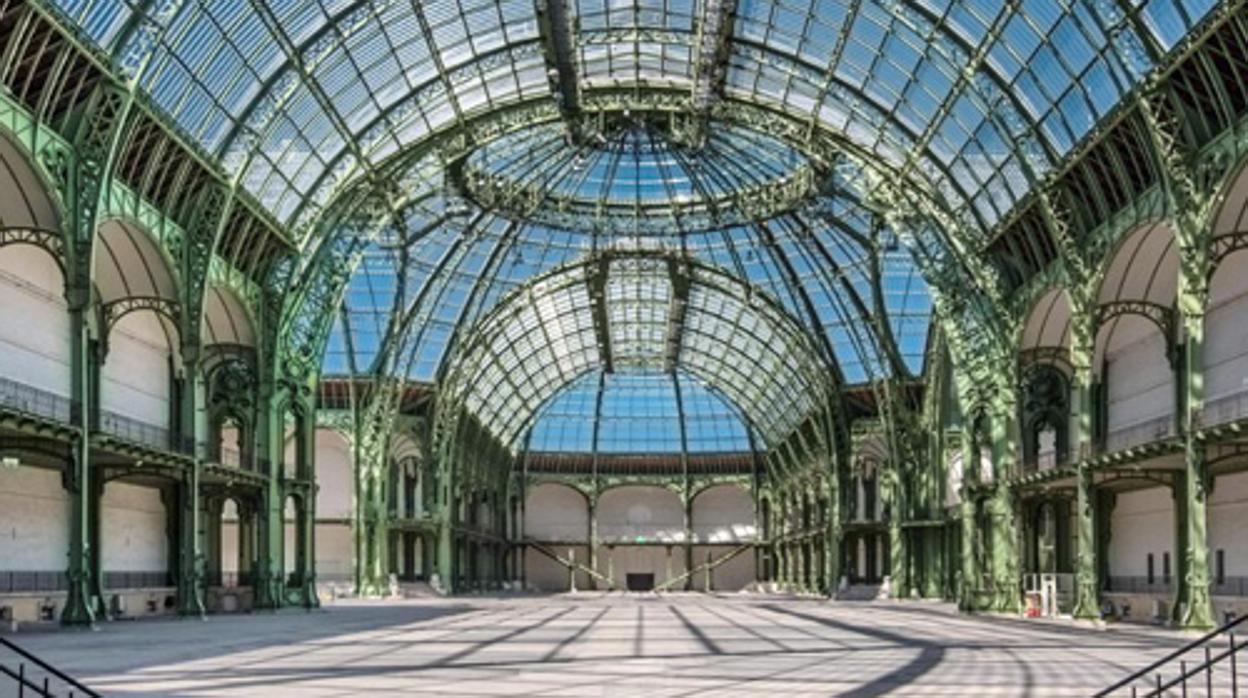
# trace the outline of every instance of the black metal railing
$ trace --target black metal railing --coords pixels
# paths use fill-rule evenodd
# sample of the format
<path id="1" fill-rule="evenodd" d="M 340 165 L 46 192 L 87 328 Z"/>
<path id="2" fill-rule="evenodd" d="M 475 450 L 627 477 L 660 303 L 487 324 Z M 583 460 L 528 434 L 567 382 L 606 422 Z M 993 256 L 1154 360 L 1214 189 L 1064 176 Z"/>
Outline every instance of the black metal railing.
<path id="1" fill-rule="evenodd" d="M 255 574 L 249 571 L 243 572 L 209 572 L 205 576 L 205 582 L 208 587 L 218 587 L 230 589 L 237 588 L 249 587 L 253 586 L 254 578 Z"/>
<path id="2" fill-rule="evenodd" d="M 1185 697 L 1191 688 L 1207 696 L 1223 695 L 1238 696 L 1238 680 L 1239 662 L 1237 655 L 1248 643 L 1237 640 L 1235 632 L 1248 618 L 1244 615 L 1179 648 L 1094 695 L 1098 698 L 1114 695 L 1123 695 L 1151 697 L 1167 695 L 1176 689 Z"/>
<path id="3" fill-rule="evenodd" d="M 6 378 L 0 378 L 0 407 L 51 420 L 68 423 L 74 414 L 74 403 L 70 398 Z"/>
<path id="4" fill-rule="evenodd" d="M 1176 435 L 1174 414 L 1158 416 L 1115 428 L 1108 433 L 1103 452 L 1112 453 L 1166 439 Z"/>
<path id="5" fill-rule="evenodd" d="M 1239 577 L 1225 577 L 1220 580 L 1215 579 L 1211 585 L 1210 593 L 1215 596 L 1244 597 L 1248 597 L 1248 577 L 1237 576 Z"/>
<path id="6" fill-rule="evenodd" d="M 64 591 L 68 589 L 68 577 L 64 571 L 0 571 L 0 593 L 49 592 Z"/>
<path id="7" fill-rule="evenodd" d="M 89 698 L 99 698 L 99 694 L 5 638 L 0 637 L 0 649 L 6 650 L 0 657 L 0 676 L 6 677 L 14 683 L 13 692 L 21 698 L 27 695 L 49 698 L 64 696 L 71 698 L 78 696 Z M 9 691 L 4 691 L 3 695 L 10 695 Z"/>
<path id="8" fill-rule="evenodd" d="M 111 590 L 153 588 L 165 588 L 174 586 L 172 575 L 168 572 L 160 571 L 104 571 L 103 576 L 103 588 Z"/>
<path id="9" fill-rule="evenodd" d="M 1070 465 L 1070 459 L 1068 454 L 1049 451 L 1034 455 L 1023 462 L 1023 474 L 1028 475 L 1064 467 Z"/>
<path id="10" fill-rule="evenodd" d="M 1248 416 L 1248 388 L 1206 400 L 1197 415 L 1197 424 L 1202 427 L 1209 427 L 1236 421 Z"/>
<path id="11" fill-rule="evenodd" d="M 1148 594 L 1169 594 L 1174 592 L 1173 576 L 1157 575 L 1151 578 L 1147 576 L 1111 576 L 1106 579 L 1105 591 L 1121 593 Z"/>

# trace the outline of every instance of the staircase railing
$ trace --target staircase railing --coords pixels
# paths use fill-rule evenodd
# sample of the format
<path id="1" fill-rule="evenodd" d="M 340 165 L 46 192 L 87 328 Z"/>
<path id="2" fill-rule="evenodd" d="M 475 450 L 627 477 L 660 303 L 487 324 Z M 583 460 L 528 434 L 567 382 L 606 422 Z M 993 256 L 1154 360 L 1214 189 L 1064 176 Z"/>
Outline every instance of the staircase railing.
<path id="1" fill-rule="evenodd" d="M 1198 638 L 1095 694 L 1097 698 L 1114 695 L 1129 688 L 1131 697 L 1142 696 L 1146 697 L 1161 696 L 1178 687 L 1184 696 L 1188 695 L 1189 681 L 1194 689 L 1203 685 L 1205 695 L 1214 696 L 1215 668 L 1226 660 L 1230 676 L 1219 683 L 1224 683 L 1229 679 L 1229 690 L 1224 695 L 1238 696 L 1238 668 L 1237 653 L 1248 646 L 1248 642 L 1237 640 L 1235 630 L 1248 620 L 1248 616 L 1242 616 Z M 1167 673 L 1174 671 L 1173 663 L 1178 660 L 1177 674 L 1167 677 L 1161 669 L 1167 665 L 1171 665 Z M 1215 647 L 1215 643 L 1225 636 L 1227 643 L 1224 649 Z M 1193 652 L 1197 653 L 1197 660 L 1179 659 Z"/>
<path id="2" fill-rule="evenodd" d="M 0 646 L 19 656 L 15 669 L 11 662 L 0 661 L 0 675 L 6 676 L 15 682 L 16 693 L 19 698 L 23 698 L 28 695 L 46 698 L 65 696 L 72 698 L 79 696 L 87 698 L 99 698 L 100 694 L 88 688 L 59 670 L 36 657 L 7 639 L 0 637 Z M 34 670 L 27 670 L 28 664 Z"/>
<path id="3" fill-rule="evenodd" d="M 746 550 L 751 549 L 754 544 L 743 544 L 712 560 L 695 566 L 691 569 L 684 572 L 655 586 L 654 591 L 668 591 L 674 586 L 705 571 L 716 568 L 734 558 Z"/>
<path id="4" fill-rule="evenodd" d="M 531 541 L 526 541 L 526 544 L 541 553 L 571 570 L 584 572 L 592 577 L 605 583 L 609 590 L 614 590 L 615 585 L 614 581 L 595 569 L 579 562 L 559 556 L 556 552 L 541 544 Z"/>

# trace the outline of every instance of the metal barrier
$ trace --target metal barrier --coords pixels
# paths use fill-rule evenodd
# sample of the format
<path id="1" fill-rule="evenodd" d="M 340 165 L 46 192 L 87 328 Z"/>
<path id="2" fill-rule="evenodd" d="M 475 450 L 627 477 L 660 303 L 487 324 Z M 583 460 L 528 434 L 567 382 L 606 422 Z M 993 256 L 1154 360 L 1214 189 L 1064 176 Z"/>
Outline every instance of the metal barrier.
<path id="1" fill-rule="evenodd" d="M 1245 616 L 1234 620 L 1180 648 L 1095 694 L 1096 698 L 1114 695 L 1146 696 L 1162 696 L 1175 689 L 1186 697 L 1190 688 L 1202 689 L 1202 693 L 1208 696 L 1223 695 L 1238 696 L 1238 653 L 1248 644 L 1237 640 L 1235 632 L 1248 618 Z M 1221 649 L 1224 640 L 1226 649 Z"/>
<path id="2" fill-rule="evenodd" d="M 1209 427 L 1236 421 L 1243 418 L 1248 417 L 1248 388 L 1214 398 L 1205 401 L 1197 416 L 1198 424 L 1202 427 Z"/>
<path id="3" fill-rule="evenodd" d="M 1157 575 L 1151 579 L 1146 576 L 1109 576 L 1106 581 L 1105 591 L 1119 593 L 1152 594 L 1170 594 L 1174 592 L 1173 576 Z"/>
<path id="4" fill-rule="evenodd" d="M 44 592 L 49 591 L 68 591 L 68 578 L 65 572 L 61 571 L 0 571 L 0 593 Z"/>
<path id="5" fill-rule="evenodd" d="M 1248 577 L 1225 577 L 1220 580 L 1215 579 L 1211 586 L 1210 593 L 1215 596 L 1248 597 Z"/>
<path id="6" fill-rule="evenodd" d="M 108 411 L 100 411 L 99 431 L 118 438 L 160 450 L 169 450 L 172 446 L 170 433 L 168 429 L 147 423 L 133 418 Z"/>
<path id="7" fill-rule="evenodd" d="M 250 572 L 208 572 L 205 576 L 205 582 L 207 587 L 219 587 L 229 589 L 248 587 L 253 586 L 254 577 L 254 573 Z"/>
<path id="8" fill-rule="evenodd" d="M 1110 453 L 1149 443 L 1167 438 L 1175 435 L 1174 415 L 1163 415 L 1120 427 L 1108 433 L 1105 451 Z"/>
<path id="9" fill-rule="evenodd" d="M 26 414 L 66 423 L 70 422 L 75 411 L 73 401 L 66 397 L 38 388 L 6 378 L 0 378 L 0 406 Z"/>
<path id="10" fill-rule="evenodd" d="M 169 572 L 155 571 L 104 571 L 103 576 L 103 588 L 110 590 L 154 588 L 166 588 L 175 586 L 173 582 L 172 576 Z"/>
<path id="11" fill-rule="evenodd" d="M 29 695 L 47 698 L 64 696 L 71 698 L 78 696 L 89 698 L 97 698 L 101 695 L 97 693 L 8 640 L 0 636 L 0 649 L 8 650 L 0 655 L 0 677 L 7 677 L 15 683 L 14 690 L 19 698 Z"/>

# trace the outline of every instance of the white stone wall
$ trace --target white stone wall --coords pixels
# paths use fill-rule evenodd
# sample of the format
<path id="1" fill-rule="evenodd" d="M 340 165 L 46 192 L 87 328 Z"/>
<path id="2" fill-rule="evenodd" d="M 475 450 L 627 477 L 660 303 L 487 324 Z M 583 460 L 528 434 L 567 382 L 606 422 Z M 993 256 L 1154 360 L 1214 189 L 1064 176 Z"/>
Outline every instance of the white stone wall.
<path id="1" fill-rule="evenodd" d="M 120 482 L 111 482 L 106 485 L 101 507 L 102 528 L 101 533 L 103 571 L 154 572 L 166 571 L 169 566 L 169 542 L 166 527 L 167 512 L 158 489 Z"/>
<path id="2" fill-rule="evenodd" d="M 1118 494 L 1111 518 L 1111 536 L 1108 553 L 1110 576 L 1145 576 L 1147 572 L 1147 554 L 1153 553 L 1155 578 L 1159 584 L 1162 579 L 1164 553 L 1171 553 L 1171 574 L 1177 573 L 1177 560 L 1174 556 L 1174 538 L 1175 534 L 1174 505 L 1170 489 L 1165 486 Z"/>
<path id="3" fill-rule="evenodd" d="M 315 537 L 316 564 L 318 581 L 345 581 L 352 578 L 352 566 L 354 554 L 354 545 L 351 526 L 347 524 L 321 522 L 316 524 Z"/>
<path id="4" fill-rule="evenodd" d="M 1208 528 L 1211 569 L 1216 572 L 1215 564 L 1216 550 L 1224 550 L 1225 572 L 1227 577 L 1248 576 L 1248 536 L 1244 536 L 1245 526 L 1248 521 L 1248 472 L 1220 476 L 1216 478 L 1214 488 L 1209 498 L 1208 517 Z"/>
<path id="5" fill-rule="evenodd" d="M 101 372 L 100 401 L 102 409 L 160 427 L 169 427 L 170 416 L 171 377 L 169 344 L 158 316 L 151 311 L 138 311 L 124 316 L 113 328 L 109 336 L 109 349 Z"/>
<path id="6" fill-rule="evenodd" d="M 587 503 L 584 496 L 570 487 L 554 484 L 542 484 L 530 489 L 526 498 L 524 517 L 524 532 L 526 537 L 541 541 L 582 542 L 588 540 L 589 524 Z"/>
<path id="7" fill-rule="evenodd" d="M 69 395 L 71 379 L 70 354 L 71 331 L 60 269 L 51 256 L 39 249 L 28 245 L 11 245 L 0 249 L 0 376 L 63 396 Z"/>
<path id="8" fill-rule="evenodd" d="M 352 453 L 349 443 L 336 431 L 329 429 L 317 429 L 315 441 L 315 466 L 318 489 L 316 504 L 316 519 L 351 519 L 353 510 L 352 503 L 354 486 L 353 479 Z M 293 463 L 293 447 L 289 458 Z"/>
<path id="9" fill-rule="evenodd" d="M 1112 441 L 1114 432 L 1141 424 L 1156 418 L 1174 414 L 1174 378 L 1166 353 L 1166 342 L 1157 327 L 1145 319 L 1134 316 L 1125 316 L 1119 320 L 1113 335 L 1113 341 L 1106 354 L 1107 365 L 1105 378 L 1108 392 L 1108 429 Z"/>
<path id="10" fill-rule="evenodd" d="M 69 499 L 61 483 L 61 472 L 54 470 L 22 466 L 14 468 L 0 466 L 0 571 L 62 571 L 66 568 L 69 536 Z"/>
<path id="11" fill-rule="evenodd" d="M 683 507 L 680 498 L 672 491 L 657 487 L 641 486 L 625 486 L 604 491 L 599 497 L 596 510 L 598 521 L 598 535 L 600 539 L 634 540 L 640 537 L 648 541 L 681 541 L 685 538 Z"/>
<path id="12" fill-rule="evenodd" d="M 695 497 L 692 503 L 692 529 L 697 541 L 703 542 L 722 543 L 756 540 L 757 534 L 753 503 L 749 493 L 744 489 L 735 485 L 719 485 L 704 490 Z"/>
<path id="13" fill-rule="evenodd" d="M 1204 359 L 1205 363 L 1205 395 L 1207 402 L 1221 397 L 1248 391 L 1248 275 L 1241 270 L 1248 259 L 1247 254 L 1236 254 L 1226 259 L 1210 284 L 1210 302 L 1205 321 Z"/>

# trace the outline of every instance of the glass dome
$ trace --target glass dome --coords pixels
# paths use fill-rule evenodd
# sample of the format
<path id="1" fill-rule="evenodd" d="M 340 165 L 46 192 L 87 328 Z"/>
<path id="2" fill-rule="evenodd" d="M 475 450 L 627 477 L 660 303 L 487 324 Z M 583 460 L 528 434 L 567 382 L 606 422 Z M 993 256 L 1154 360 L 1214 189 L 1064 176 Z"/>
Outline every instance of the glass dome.
<path id="1" fill-rule="evenodd" d="M 561 125 L 544 125 L 511 133 L 472 152 L 462 165 L 462 185 L 466 193 L 486 208 L 506 210 L 515 216 L 569 227 L 660 235 L 676 225 L 688 229 L 769 217 L 797 204 L 812 192 L 815 178 L 809 162 L 798 150 L 773 137 L 730 124 L 712 123 L 705 141 L 696 146 L 684 144 L 663 123 L 627 118 L 606 127 L 585 142 L 576 142 Z"/>

